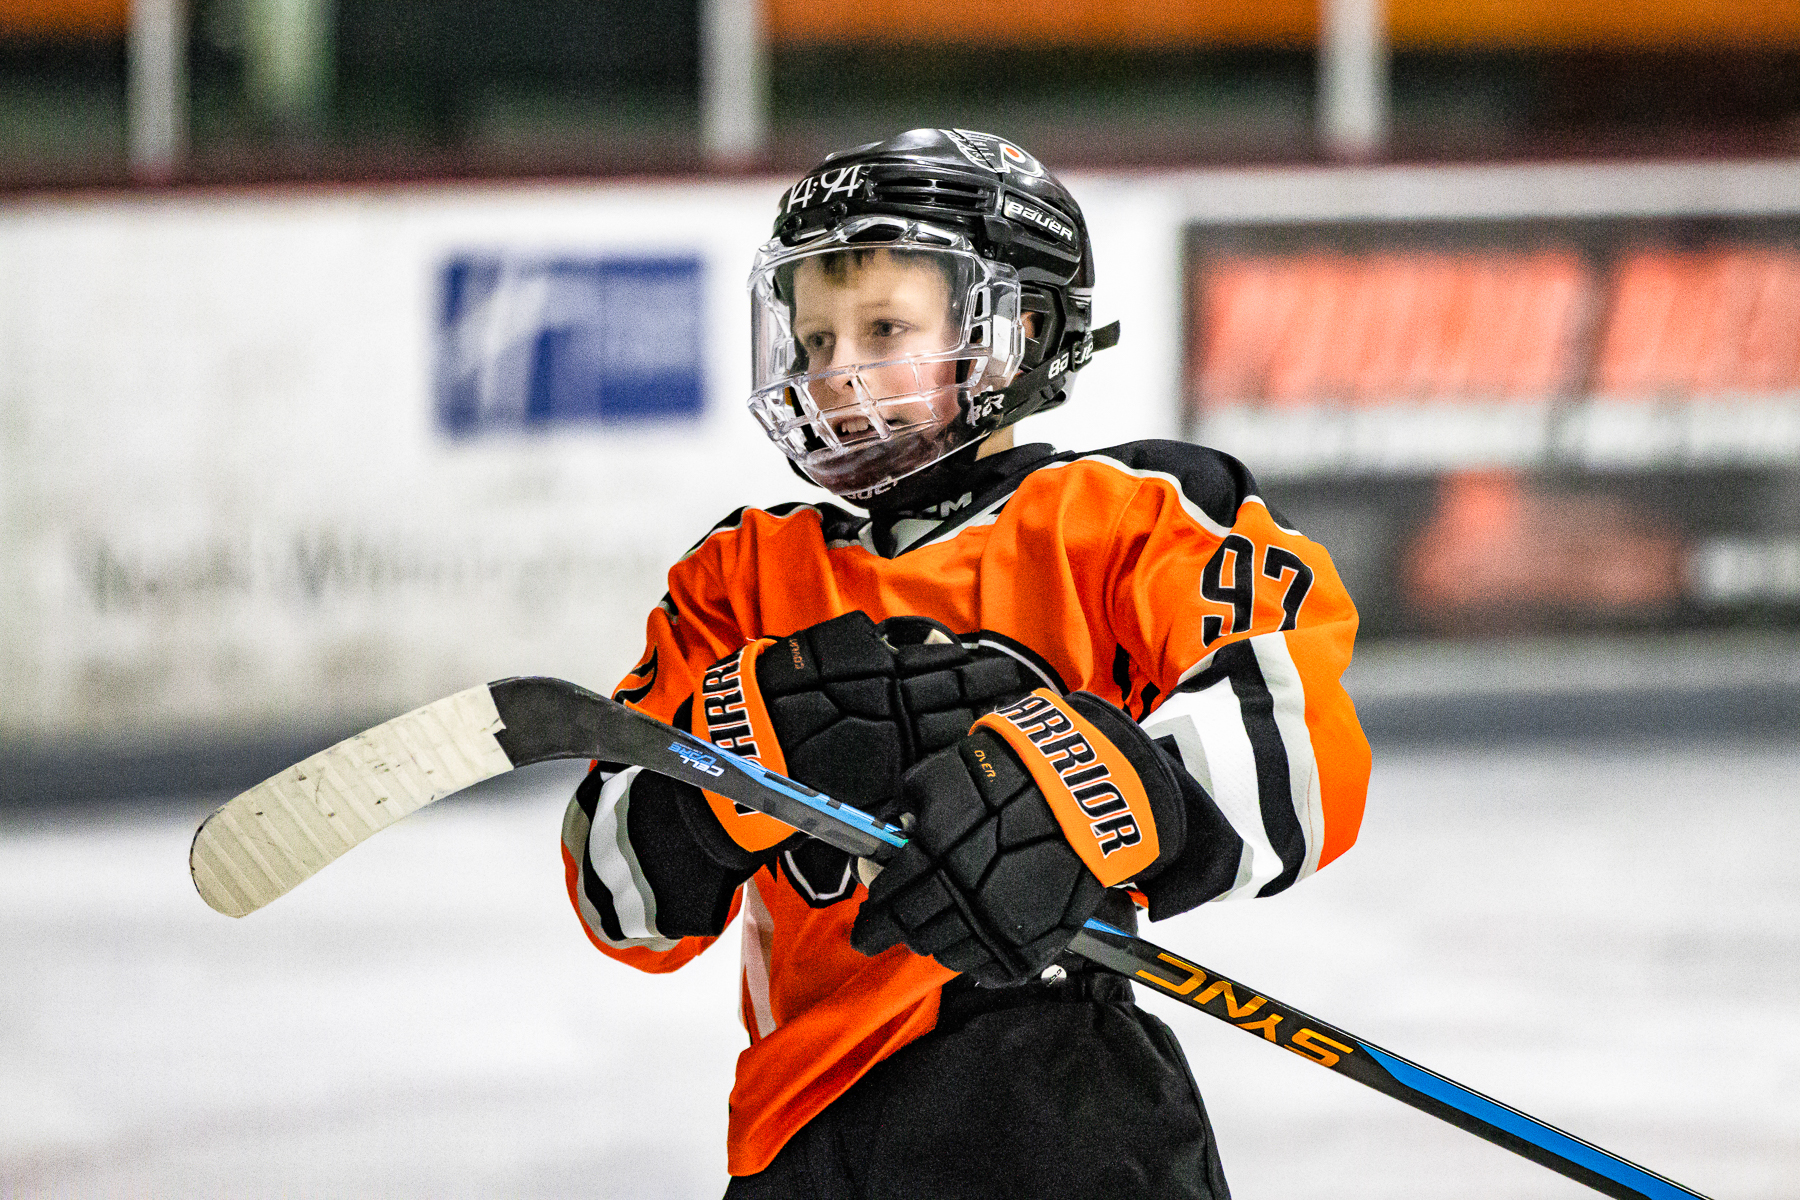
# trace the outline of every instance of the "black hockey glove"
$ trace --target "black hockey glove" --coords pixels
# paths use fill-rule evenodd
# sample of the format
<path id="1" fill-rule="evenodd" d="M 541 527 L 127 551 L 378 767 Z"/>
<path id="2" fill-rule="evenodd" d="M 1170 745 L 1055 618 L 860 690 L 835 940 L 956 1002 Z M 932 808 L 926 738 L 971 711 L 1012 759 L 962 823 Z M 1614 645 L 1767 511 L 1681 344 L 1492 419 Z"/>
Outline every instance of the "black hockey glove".
<path id="1" fill-rule="evenodd" d="M 1012 656 L 964 646 L 947 628 L 922 617 L 892 618 L 878 625 L 858 610 L 780 638 L 761 640 L 707 670 L 694 706 L 692 728 L 697 735 L 760 761 L 843 802 L 874 812 L 892 807 L 905 769 L 927 754 L 958 742 L 976 718 L 1023 696 L 1043 681 Z M 744 672 L 744 658 L 753 657 L 754 671 Z"/>
<path id="2" fill-rule="evenodd" d="M 903 807 L 914 815 L 910 842 L 876 878 L 852 928 L 852 946 L 871 956 L 899 942 L 989 987 L 1028 982 L 1050 963 L 1096 910 L 1107 886 L 1149 879 L 1181 853 L 1186 813 L 1173 766 L 1128 715 L 1088 692 L 1063 698 L 1043 689 L 981 720 L 956 745 L 927 758 L 904 775 Z"/>
<path id="3" fill-rule="evenodd" d="M 891 618 L 878 626 L 863 612 L 852 612 L 781 638 L 760 640 L 708 668 L 695 699 L 691 727 L 696 734 L 793 777 L 844 802 L 878 814 L 895 812 L 904 770 L 925 755 L 958 742 L 976 718 L 1027 693 L 1042 680 L 1020 661 L 1001 652 L 965 646 L 945 626 L 921 617 Z M 782 869 L 807 903 L 819 908 L 850 898 L 857 884 L 851 856 L 708 792 L 708 801 L 731 840 L 754 853 L 777 847 Z"/>

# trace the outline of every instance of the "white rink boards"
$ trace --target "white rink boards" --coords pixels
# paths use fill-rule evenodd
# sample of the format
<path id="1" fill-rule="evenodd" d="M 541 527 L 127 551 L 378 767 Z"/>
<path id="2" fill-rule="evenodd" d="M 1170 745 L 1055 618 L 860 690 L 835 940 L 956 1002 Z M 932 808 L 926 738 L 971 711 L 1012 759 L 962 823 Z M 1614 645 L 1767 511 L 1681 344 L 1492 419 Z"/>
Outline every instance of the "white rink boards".
<path id="1" fill-rule="evenodd" d="M 556 836 L 571 773 L 560 765 L 521 772 L 510 791 L 432 808 L 385 832 L 268 909 L 236 922 L 207 910 L 185 877 L 186 844 L 211 799 L 0 829 L 0 1196 L 691 1197 L 722 1191 L 724 1103 L 742 1034 L 735 1021 L 735 934 L 677 975 L 645 977 L 590 949 L 563 898 Z M 1284 898 L 1200 911 L 1153 927 L 1158 942 L 1723 1200 L 1786 1200 L 1800 1171 L 1800 887 L 1790 857 L 1800 838 L 1800 749 L 1767 745 L 1380 752 L 1362 845 Z M 1592 1194 L 1527 1162 L 1182 1008 L 1157 1006 L 1185 1044 L 1211 1108 L 1236 1196 L 1290 1200 L 1570 1200 Z"/>

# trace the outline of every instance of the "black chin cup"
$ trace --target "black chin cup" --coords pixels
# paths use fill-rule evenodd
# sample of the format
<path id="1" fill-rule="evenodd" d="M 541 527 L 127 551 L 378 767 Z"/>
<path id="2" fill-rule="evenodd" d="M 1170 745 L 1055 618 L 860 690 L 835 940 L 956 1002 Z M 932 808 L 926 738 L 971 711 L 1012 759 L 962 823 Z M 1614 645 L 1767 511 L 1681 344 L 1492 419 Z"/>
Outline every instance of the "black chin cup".
<path id="1" fill-rule="evenodd" d="M 983 434 L 935 463 L 901 479 L 892 487 L 878 494 L 849 501 L 873 513 L 914 511 L 958 493 L 960 480 L 972 466 L 987 436 Z"/>

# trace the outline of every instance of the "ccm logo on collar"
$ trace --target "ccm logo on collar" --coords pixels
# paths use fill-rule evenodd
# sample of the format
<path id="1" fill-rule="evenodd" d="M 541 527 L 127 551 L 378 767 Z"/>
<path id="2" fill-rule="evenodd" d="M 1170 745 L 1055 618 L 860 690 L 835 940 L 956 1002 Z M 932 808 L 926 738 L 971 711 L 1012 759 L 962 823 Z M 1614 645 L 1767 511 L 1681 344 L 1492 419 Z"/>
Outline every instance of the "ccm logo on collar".
<path id="1" fill-rule="evenodd" d="M 1123 753 L 1094 726 L 1049 689 L 1039 689 L 1018 702 L 977 719 L 972 728 L 987 728 L 999 735 L 1018 756 L 1048 802 L 1069 843 L 1103 885 L 1111 886 L 1134 878 L 1157 861 L 1159 845 L 1149 801 L 1142 784 Z"/>

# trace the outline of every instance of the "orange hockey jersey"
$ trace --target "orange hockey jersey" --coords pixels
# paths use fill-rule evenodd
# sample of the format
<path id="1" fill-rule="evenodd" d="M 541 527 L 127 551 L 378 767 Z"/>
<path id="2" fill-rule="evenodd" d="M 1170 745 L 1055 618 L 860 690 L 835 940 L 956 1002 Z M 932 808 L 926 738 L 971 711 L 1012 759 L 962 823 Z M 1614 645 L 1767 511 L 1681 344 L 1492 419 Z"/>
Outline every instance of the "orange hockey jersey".
<path id="1" fill-rule="evenodd" d="M 1027 445 L 978 461 L 970 491 L 929 514 L 883 524 L 825 503 L 737 511 L 669 571 L 669 592 L 648 619 L 648 650 L 615 694 L 665 721 L 695 692 L 704 668 L 754 638 L 784 635 L 858 608 L 877 621 L 909 613 L 933 618 L 980 645 L 1020 658 L 1059 691 L 1089 690 L 1127 711 L 1203 789 L 1213 808 L 1191 813 L 1183 854 L 1147 888 L 1152 919 L 1210 900 L 1276 894 L 1341 854 L 1357 836 L 1371 756 L 1339 678 L 1350 659 L 1357 617 L 1325 550 L 1288 527 L 1256 493 L 1251 475 L 1231 457 L 1186 443 L 1140 442 L 1081 455 Z M 734 1176 L 761 1171 L 791 1135 L 881 1060 L 933 1028 L 946 969 L 899 946 L 868 959 L 847 940 L 862 891 L 850 870 L 821 880 L 790 853 L 740 887 L 730 912 L 742 915 L 742 1011 L 751 1044 L 740 1056 L 729 1116 L 729 1169 Z M 638 866 L 626 818 L 634 767 L 607 778 L 589 809 L 573 802 L 563 832 L 569 892 L 589 936 L 603 952 L 648 972 L 676 970 L 715 939 L 663 937 L 656 923 L 657 898 Z"/>

